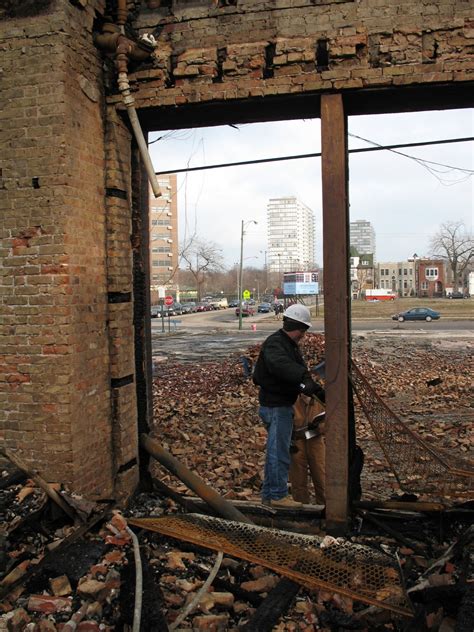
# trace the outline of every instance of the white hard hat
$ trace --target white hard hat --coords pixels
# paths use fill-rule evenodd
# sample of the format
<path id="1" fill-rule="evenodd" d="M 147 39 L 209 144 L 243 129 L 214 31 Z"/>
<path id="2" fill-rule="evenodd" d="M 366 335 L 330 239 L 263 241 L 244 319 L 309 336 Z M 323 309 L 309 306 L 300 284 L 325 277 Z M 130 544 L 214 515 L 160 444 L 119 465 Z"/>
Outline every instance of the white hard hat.
<path id="1" fill-rule="evenodd" d="M 306 306 L 299 304 L 293 304 L 288 307 L 282 315 L 285 316 L 293 320 L 301 323 L 309 327 L 311 326 L 311 319 L 310 310 Z"/>

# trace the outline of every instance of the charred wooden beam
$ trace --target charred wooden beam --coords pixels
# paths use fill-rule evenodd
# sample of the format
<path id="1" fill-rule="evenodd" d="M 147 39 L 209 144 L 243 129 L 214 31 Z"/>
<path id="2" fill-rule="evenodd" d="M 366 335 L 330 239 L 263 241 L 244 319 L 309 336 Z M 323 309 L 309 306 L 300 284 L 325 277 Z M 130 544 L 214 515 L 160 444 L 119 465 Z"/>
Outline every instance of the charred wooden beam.
<path id="1" fill-rule="evenodd" d="M 326 468 L 326 522 L 328 530 L 340 535 L 346 531 L 348 515 L 349 451 L 349 379 L 350 331 L 349 269 L 347 263 L 349 259 L 348 163 L 347 144 L 347 122 L 341 94 L 328 94 L 321 96 L 322 181 L 323 205 L 324 279 L 325 311 L 325 350 L 326 372 L 325 380 L 326 400 L 326 463 L 332 465 Z"/>
<path id="2" fill-rule="evenodd" d="M 66 514 L 70 518 L 75 522 L 78 520 L 84 522 L 82 518 L 78 513 L 73 511 L 53 487 L 42 477 L 35 471 L 30 469 L 20 458 L 7 449 L 1 449 L 0 453 L 10 460 L 17 468 L 21 470 L 39 486 Z"/>
<path id="3" fill-rule="evenodd" d="M 282 614 L 287 611 L 299 591 L 300 586 L 287 578 L 283 578 L 270 592 L 267 597 L 257 609 L 251 619 L 244 625 L 240 628 L 245 632 L 271 632 Z"/>
<path id="4" fill-rule="evenodd" d="M 224 499 L 213 489 L 209 486 L 197 475 L 189 469 L 165 449 L 156 441 L 150 438 L 148 435 L 141 434 L 141 445 L 148 453 L 182 481 L 185 485 L 199 496 L 221 516 L 229 520 L 247 523 L 251 523 L 251 521 L 228 501 Z"/>
<path id="5" fill-rule="evenodd" d="M 426 556 L 426 550 L 417 543 L 412 540 L 407 538 L 402 534 L 368 512 L 363 510 L 358 510 L 359 515 L 363 516 L 363 519 L 369 521 L 381 530 L 384 531 L 393 537 L 399 542 L 410 548 L 419 555 Z"/>

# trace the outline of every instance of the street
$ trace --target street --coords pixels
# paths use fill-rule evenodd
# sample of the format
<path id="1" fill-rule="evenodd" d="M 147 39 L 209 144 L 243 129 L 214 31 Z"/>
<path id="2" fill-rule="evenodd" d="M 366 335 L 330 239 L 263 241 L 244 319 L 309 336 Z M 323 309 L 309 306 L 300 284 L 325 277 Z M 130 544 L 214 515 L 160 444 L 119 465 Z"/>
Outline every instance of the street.
<path id="1" fill-rule="evenodd" d="M 429 332 L 453 331 L 474 332 L 474 314 L 472 319 L 452 319 L 442 318 L 438 321 L 427 322 L 423 321 L 404 322 L 400 323 L 389 318 L 381 318 L 366 320 L 352 319 L 352 331 L 369 331 L 375 329 L 381 331 L 406 331 L 421 330 Z M 235 316 L 235 309 L 227 309 L 216 311 L 195 313 L 172 317 L 170 321 L 170 329 L 177 331 L 181 329 L 225 329 L 229 331 L 238 331 L 239 318 Z M 277 320 L 273 314 L 257 314 L 253 316 L 242 318 L 242 331 L 252 329 L 252 325 L 256 326 L 257 331 L 261 329 L 268 331 L 276 329 L 281 325 L 281 320 Z M 158 332 L 164 328 L 168 332 L 168 323 L 166 317 L 164 323 L 156 317 L 152 321 L 152 332 Z M 313 321 L 312 331 L 324 332 L 324 320 L 317 316 Z"/>
<path id="2" fill-rule="evenodd" d="M 218 311 L 189 314 L 166 319 L 164 323 L 159 318 L 152 319 L 152 350 L 155 372 L 158 365 L 170 359 L 186 362 L 197 362 L 208 361 L 227 357 L 231 354 L 245 353 L 249 346 L 262 342 L 271 332 L 281 327 L 282 321 L 276 319 L 273 315 L 263 314 L 242 318 L 242 330 L 238 330 L 238 319 L 232 309 Z M 474 345 L 474 321 L 465 319 L 461 320 L 448 319 L 429 322 L 399 322 L 388 319 L 356 320 L 352 322 L 352 333 L 371 339 L 382 337 L 387 338 L 412 338 L 414 344 L 422 338 L 435 338 L 441 341 L 451 340 Z M 324 332 L 324 319 L 316 318 L 310 331 L 320 333 Z"/>

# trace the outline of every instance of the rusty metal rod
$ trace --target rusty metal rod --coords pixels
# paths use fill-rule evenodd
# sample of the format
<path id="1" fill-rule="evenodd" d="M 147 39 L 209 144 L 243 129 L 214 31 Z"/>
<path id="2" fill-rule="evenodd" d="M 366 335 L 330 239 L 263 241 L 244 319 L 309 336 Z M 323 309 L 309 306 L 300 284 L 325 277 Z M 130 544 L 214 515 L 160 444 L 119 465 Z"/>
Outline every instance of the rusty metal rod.
<path id="1" fill-rule="evenodd" d="M 193 491 L 221 516 L 226 519 L 251 524 L 253 522 L 233 506 L 230 502 L 225 500 L 213 489 L 209 486 L 197 475 L 190 470 L 171 454 L 156 441 L 145 434 L 140 435 L 141 446 L 155 459 L 181 480 L 188 487 Z"/>

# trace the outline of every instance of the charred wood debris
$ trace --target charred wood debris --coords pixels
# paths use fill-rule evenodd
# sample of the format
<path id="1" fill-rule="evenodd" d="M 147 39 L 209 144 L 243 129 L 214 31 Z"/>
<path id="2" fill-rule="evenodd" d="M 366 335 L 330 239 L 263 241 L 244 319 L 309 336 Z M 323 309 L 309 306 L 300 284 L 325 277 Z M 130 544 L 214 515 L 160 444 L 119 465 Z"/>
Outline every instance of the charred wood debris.
<path id="1" fill-rule="evenodd" d="M 3 451 L 0 487 L 0 630 L 19 631 L 180 630 L 331 631 L 343 630 L 472 632 L 474 625 L 474 501 L 466 499 L 415 496 L 399 488 L 356 402 L 357 441 L 365 453 L 361 500 L 353 502 L 346 538 L 393 556 L 398 561 L 413 610 L 411 619 L 325 590 L 308 590 L 258 564 L 225 555 L 211 583 L 208 578 L 215 564 L 216 552 L 146 530 L 128 527 L 127 518 L 156 517 L 183 511 L 216 515 L 204 501 L 192 494 L 187 486 L 154 460 L 150 466 L 152 488 L 140 489 L 121 512 L 109 501 L 91 502 L 58 484 L 51 484 L 25 466 L 18 455 Z M 238 355 L 214 362 L 166 362 L 160 366 L 154 384 L 154 424 L 150 435 L 255 523 L 301 533 L 324 535 L 324 509 L 265 513 L 258 500 L 264 458 L 265 432 L 258 422 L 256 390 L 248 376 L 248 367 L 258 354 L 259 344 L 249 348 L 245 362 Z M 445 346 L 428 343 L 417 346 L 396 341 L 377 346 L 354 342 L 353 357 L 382 398 L 427 441 L 444 447 L 453 454 L 469 457 L 474 406 L 472 379 L 472 351 L 464 345 Z M 309 365 L 316 365 L 324 355 L 324 337 L 312 333 L 305 342 L 304 352 Z M 205 591 L 186 616 L 182 613 L 203 586 Z M 137 626 L 137 595 L 141 604 Z M 136 577 L 140 573 L 141 585 L 136 588 Z"/>

